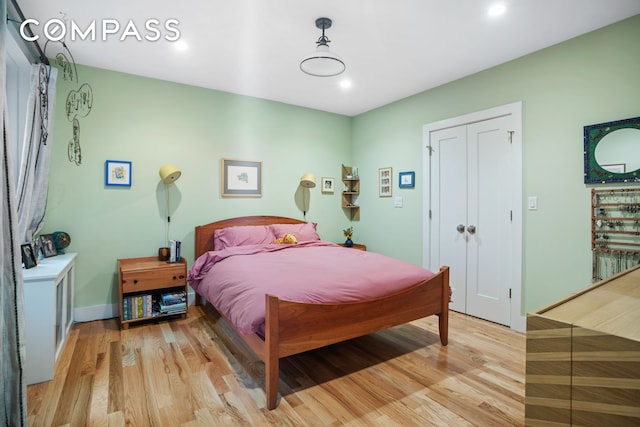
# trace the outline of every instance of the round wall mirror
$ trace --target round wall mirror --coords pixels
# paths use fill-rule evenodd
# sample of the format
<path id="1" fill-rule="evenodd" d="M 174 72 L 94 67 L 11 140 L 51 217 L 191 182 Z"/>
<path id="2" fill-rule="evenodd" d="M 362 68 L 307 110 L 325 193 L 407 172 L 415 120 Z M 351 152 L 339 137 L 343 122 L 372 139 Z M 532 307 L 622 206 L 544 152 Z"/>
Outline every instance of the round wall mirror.
<path id="1" fill-rule="evenodd" d="M 633 182 L 640 182 L 640 117 L 586 126 L 584 128 L 584 179 L 585 183 Z"/>
<path id="2" fill-rule="evenodd" d="M 594 153 L 596 162 L 605 170 L 616 173 L 624 173 L 640 169 L 640 129 L 632 128 L 622 128 L 609 133 L 603 137 L 597 145 Z"/>

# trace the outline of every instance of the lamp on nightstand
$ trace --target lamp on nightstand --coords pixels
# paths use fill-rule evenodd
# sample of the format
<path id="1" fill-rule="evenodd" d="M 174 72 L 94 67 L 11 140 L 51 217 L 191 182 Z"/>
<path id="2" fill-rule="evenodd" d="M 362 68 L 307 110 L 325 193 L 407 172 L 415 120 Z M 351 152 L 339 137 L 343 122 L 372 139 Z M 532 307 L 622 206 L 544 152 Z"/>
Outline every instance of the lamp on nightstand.
<path id="1" fill-rule="evenodd" d="M 160 167 L 159 174 L 162 181 L 165 186 L 167 201 L 167 224 L 166 239 L 167 243 L 169 239 L 170 219 L 170 190 L 168 186 L 173 183 L 181 177 L 181 171 L 177 167 L 171 164 L 166 164 Z"/>

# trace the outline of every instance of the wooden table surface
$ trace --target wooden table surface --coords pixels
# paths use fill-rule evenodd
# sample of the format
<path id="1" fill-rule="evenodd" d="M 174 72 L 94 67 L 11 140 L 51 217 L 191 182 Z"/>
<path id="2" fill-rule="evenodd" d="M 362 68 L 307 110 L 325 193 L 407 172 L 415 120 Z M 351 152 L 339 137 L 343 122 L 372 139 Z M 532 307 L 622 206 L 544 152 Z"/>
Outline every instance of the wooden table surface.
<path id="1" fill-rule="evenodd" d="M 561 321 L 585 328 L 610 334 L 615 335 L 640 342 L 640 265 L 633 268 L 614 276 L 549 307 L 548 309 L 536 312 L 545 317 Z"/>

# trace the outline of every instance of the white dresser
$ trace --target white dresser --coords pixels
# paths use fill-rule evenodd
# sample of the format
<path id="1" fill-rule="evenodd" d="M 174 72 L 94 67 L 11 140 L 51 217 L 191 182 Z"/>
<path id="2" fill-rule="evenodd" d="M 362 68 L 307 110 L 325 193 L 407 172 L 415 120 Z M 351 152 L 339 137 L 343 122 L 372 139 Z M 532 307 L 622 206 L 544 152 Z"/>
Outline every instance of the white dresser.
<path id="1" fill-rule="evenodd" d="M 25 382 L 31 384 L 50 380 L 54 377 L 55 364 L 62 349 L 73 322 L 74 279 L 76 253 L 68 253 L 44 259 L 35 267 L 23 270 L 24 284 L 25 329 L 26 351 Z"/>

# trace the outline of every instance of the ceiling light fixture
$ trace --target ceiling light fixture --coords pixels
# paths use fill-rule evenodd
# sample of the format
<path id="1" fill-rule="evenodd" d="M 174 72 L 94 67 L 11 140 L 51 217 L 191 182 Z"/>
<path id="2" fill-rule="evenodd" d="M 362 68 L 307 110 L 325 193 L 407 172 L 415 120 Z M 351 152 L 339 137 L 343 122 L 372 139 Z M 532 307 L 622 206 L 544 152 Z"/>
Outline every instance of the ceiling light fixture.
<path id="1" fill-rule="evenodd" d="M 300 69 L 305 73 L 313 76 L 322 77 L 329 77 L 338 75 L 345 71 L 346 67 L 340 56 L 329 51 L 329 45 L 330 41 L 325 34 L 325 29 L 331 28 L 332 20 L 328 18 L 322 17 L 315 20 L 316 27 L 322 30 L 322 35 L 317 41 L 316 51 L 306 56 L 300 63 Z"/>
<path id="2" fill-rule="evenodd" d="M 488 11 L 488 15 L 494 17 L 499 16 L 505 13 L 506 11 L 506 6 L 501 3 L 497 3 L 490 7 Z"/>

